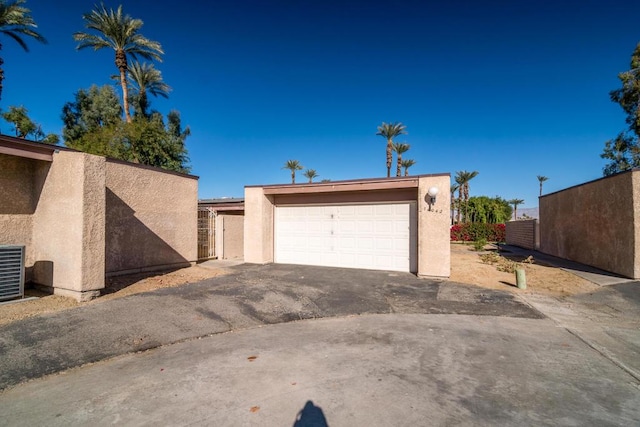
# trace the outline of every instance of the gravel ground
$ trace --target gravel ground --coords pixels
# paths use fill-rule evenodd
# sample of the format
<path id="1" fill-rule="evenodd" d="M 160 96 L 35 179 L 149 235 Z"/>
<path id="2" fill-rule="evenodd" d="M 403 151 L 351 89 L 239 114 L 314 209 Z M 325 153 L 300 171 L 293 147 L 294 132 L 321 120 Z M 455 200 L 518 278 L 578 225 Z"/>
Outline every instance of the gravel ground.
<path id="1" fill-rule="evenodd" d="M 196 266 L 160 273 L 148 273 L 114 277 L 107 279 L 106 287 L 101 296 L 89 302 L 79 303 L 73 299 L 55 295 L 49 295 L 35 289 L 26 289 L 24 297 L 36 297 L 39 299 L 0 305 L 0 326 L 24 318 L 68 309 L 84 304 L 99 304 L 105 301 L 130 295 L 151 291 L 162 288 L 173 287 L 200 281 L 227 273 L 226 269 L 213 269 L 196 265 Z"/>

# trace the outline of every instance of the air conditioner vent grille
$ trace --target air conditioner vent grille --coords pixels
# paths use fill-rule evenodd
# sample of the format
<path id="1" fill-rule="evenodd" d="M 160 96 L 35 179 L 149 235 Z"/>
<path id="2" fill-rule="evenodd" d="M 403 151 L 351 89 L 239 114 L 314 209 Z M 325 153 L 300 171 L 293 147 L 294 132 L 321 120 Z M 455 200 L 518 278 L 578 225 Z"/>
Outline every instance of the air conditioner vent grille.
<path id="1" fill-rule="evenodd" d="M 0 300 L 8 299 L 23 296 L 24 290 L 24 246 L 16 246 L 0 245 Z"/>

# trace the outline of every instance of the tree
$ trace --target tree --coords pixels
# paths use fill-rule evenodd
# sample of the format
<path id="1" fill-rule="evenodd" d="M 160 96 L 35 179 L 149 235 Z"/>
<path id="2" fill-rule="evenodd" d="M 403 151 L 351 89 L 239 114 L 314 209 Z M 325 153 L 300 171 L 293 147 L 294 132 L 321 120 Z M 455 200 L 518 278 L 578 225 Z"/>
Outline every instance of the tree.
<path id="1" fill-rule="evenodd" d="M 463 221 L 468 222 L 467 208 L 467 204 L 469 197 L 469 182 L 478 175 L 479 171 L 474 171 L 470 172 L 465 170 L 463 171 L 457 171 L 456 174 L 455 181 L 459 186 L 458 211 L 457 218 L 457 222 L 460 223 L 461 211 L 464 206 L 464 212 Z"/>
<path id="2" fill-rule="evenodd" d="M 622 132 L 613 140 L 606 141 L 601 157 L 612 161 L 603 168 L 603 175 L 608 176 L 620 172 L 632 169 L 636 167 L 640 166 L 640 146 L 638 142 L 638 138 L 629 133 Z"/>
<path id="3" fill-rule="evenodd" d="M 144 116 L 148 116 L 149 103 L 147 93 L 151 94 L 155 97 L 161 96 L 168 99 L 168 94 L 172 88 L 163 81 L 161 72 L 155 68 L 153 64 L 149 63 L 140 63 L 134 60 L 129 67 L 128 79 L 134 91 L 131 97 L 132 103 L 134 107 L 135 114 L 140 114 Z"/>
<path id="4" fill-rule="evenodd" d="M 459 186 L 456 182 L 456 184 L 451 184 L 450 189 L 450 199 L 451 219 L 451 223 L 453 226 L 454 220 L 454 212 L 456 208 L 456 203 L 455 192 L 458 190 Z"/>
<path id="5" fill-rule="evenodd" d="M 408 176 L 408 169 L 414 165 L 415 165 L 416 161 L 412 159 L 403 159 L 401 163 L 402 168 L 404 168 L 404 176 Z"/>
<path id="6" fill-rule="evenodd" d="M 28 46 L 21 36 L 29 36 L 42 43 L 47 43 L 46 39 L 36 31 L 37 25 L 30 14 L 30 10 L 22 5 L 26 4 L 26 0 L 17 0 L 8 3 L 7 0 L 0 0 L 0 32 L 16 41 L 27 53 L 29 50 Z M 2 94 L 4 75 L 4 71 L 2 67 L 4 61 L 0 56 L 0 100 Z M 0 44 L 0 51 L 2 48 L 2 44 Z"/>
<path id="7" fill-rule="evenodd" d="M 630 70 L 617 74 L 623 86 L 610 92 L 611 101 L 618 103 L 627 115 L 626 120 L 628 127 L 627 131 L 622 132 L 613 140 L 606 141 L 604 150 L 600 157 L 611 161 L 602 169 L 605 176 L 632 169 L 640 166 L 640 47 L 640 42 L 632 53 L 630 64 Z"/>
<path id="8" fill-rule="evenodd" d="M 387 177 L 390 177 L 390 172 L 392 163 L 392 159 L 393 139 L 397 136 L 402 134 L 406 134 L 406 126 L 399 122 L 387 123 L 383 122 L 378 128 L 377 135 L 383 136 L 387 140 L 386 151 L 386 157 Z"/>
<path id="9" fill-rule="evenodd" d="M 507 202 L 512 205 L 513 205 L 514 211 L 514 217 L 513 215 L 514 220 L 517 220 L 517 206 L 525 202 L 524 201 L 523 199 L 512 199 Z"/>
<path id="10" fill-rule="evenodd" d="M 7 112 L 1 113 L 4 120 L 12 124 L 17 137 L 22 138 L 32 138 L 36 141 L 54 145 L 59 142 L 59 137 L 54 134 L 45 134 L 42 130 L 41 125 L 34 122 L 28 115 L 28 110 L 23 106 L 18 107 L 14 106 L 10 106 Z"/>
<path id="11" fill-rule="evenodd" d="M 66 145 L 71 146 L 76 143 L 88 134 L 95 133 L 102 129 L 109 128 L 113 128 L 121 122 L 122 108 L 113 87 L 107 85 L 100 87 L 93 85 L 88 90 L 82 89 L 75 93 L 75 100 L 64 105 L 62 113 L 63 127 L 63 135 Z"/>
<path id="12" fill-rule="evenodd" d="M 37 131 L 38 127 L 28 116 L 28 110 L 23 106 L 18 107 L 14 106 L 10 106 L 9 111 L 2 113 L 2 117 L 9 123 L 13 124 L 13 128 L 15 132 L 16 137 L 23 138 L 33 134 Z"/>
<path id="13" fill-rule="evenodd" d="M 288 160 L 285 164 L 282 169 L 288 169 L 292 172 L 291 173 L 292 184 L 295 184 L 295 177 L 296 171 L 304 169 L 303 168 L 303 167 L 299 162 L 298 160 Z"/>
<path id="14" fill-rule="evenodd" d="M 304 172 L 304 176 L 309 179 L 309 183 L 311 183 L 313 182 L 313 178 L 315 178 L 319 176 L 314 169 L 308 169 Z"/>
<path id="15" fill-rule="evenodd" d="M 539 182 L 539 195 L 542 196 L 543 185 L 543 181 L 544 182 L 548 180 L 548 177 L 540 175 L 537 175 L 537 178 Z"/>
<path id="16" fill-rule="evenodd" d="M 410 145 L 405 143 L 396 143 L 394 142 L 392 146 L 394 151 L 397 153 L 397 167 L 396 176 L 399 177 L 401 176 L 402 160 L 402 154 L 406 152 L 410 149 Z"/>
<path id="17" fill-rule="evenodd" d="M 485 196 L 478 196 L 474 197 L 470 197 L 468 201 L 468 214 L 471 222 L 474 223 L 493 223 L 491 224 L 503 223 L 507 221 L 511 218 L 512 210 L 509 202 L 498 196 L 492 198 Z"/>
<path id="18" fill-rule="evenodd" d="M 99 34 L 80 32 L 73 33 L 73 38 L 79 43 L 76 49 L 80 50 L 88 47 L 98 50 L 104 48 L 112 48 L 115 52 L 115 64 L 119 71 L 123 97 L 123 108 L 127 122 L 131 124 L 132 120 L 129 111 L 129 98 L 127 81 L 128 63 L 128 55 L 135 60 L 139 56 L 145 59 L 162 61 L 161 55 L 164 53 L 159 43 L 148 39 L 139 33 L 144 21 L 138 19 L 134 19 L 127 15 L 123 15 L 121 4 L 116 11 L 112 9 L 107 10 L 103 4 L 98 9 L 83 15 L 86 28 Z"/>
<path id="19" fill-rule="evenodd" d="M 186 138 L 190 135 L 190 129 L 182 127 L 180 115 L 178 111 L 170 111 L 165 121 L 160 113 L 152 113 L 149 117 L 141 116 L 137 117 L 130 124 L 121 120 L 121 107 L 116 94 L 111 86 L 98 87 L 94 85 L 87 91 L 82 89 L 77 92 L 75 100 L 64 105 L 62 117 L 64 122 L 63 133 L 66 146 L 90 153 L 186 173 L 189 171 L 187 151 L 185 145 Z"/>

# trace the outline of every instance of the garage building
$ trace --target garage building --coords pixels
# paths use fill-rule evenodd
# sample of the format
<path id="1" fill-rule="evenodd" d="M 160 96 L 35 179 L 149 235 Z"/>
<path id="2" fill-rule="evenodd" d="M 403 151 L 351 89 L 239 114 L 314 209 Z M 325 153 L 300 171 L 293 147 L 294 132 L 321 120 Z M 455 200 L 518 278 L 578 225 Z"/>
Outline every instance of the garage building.
<path id="1" fill-rule="evenodd" d="M 255 186 L 245 186 L 245 221 L 244 260 L 250 263 L 282 263 L 409 272 L 422 276 L 448 277 L 450 272 L 449 229 L 450 173 L 404 177 L 342 181 L 319 183 Z"/>

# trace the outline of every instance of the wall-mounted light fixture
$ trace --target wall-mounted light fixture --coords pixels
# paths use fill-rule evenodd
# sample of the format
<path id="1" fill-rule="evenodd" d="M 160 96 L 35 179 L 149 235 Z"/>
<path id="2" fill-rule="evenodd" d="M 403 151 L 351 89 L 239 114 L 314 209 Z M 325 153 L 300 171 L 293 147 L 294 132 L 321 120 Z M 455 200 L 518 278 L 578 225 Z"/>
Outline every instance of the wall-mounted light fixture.
<path id="1" fill-rule="evenodd" d="M 436 203 L 436 196 L 439 192 L 438 188 L 434 186 L 429 188 L 427 193 L 429 197 L 428 199 L 429 207 L 429 211 L 431 211 L 432 207 L 432 205 Z"/>

